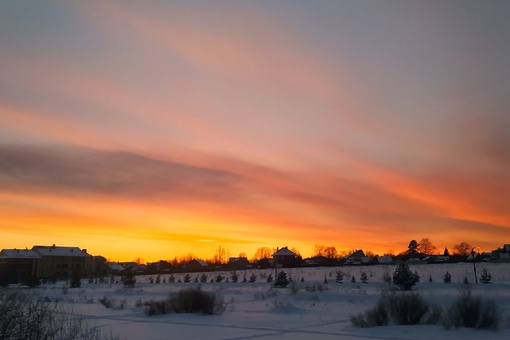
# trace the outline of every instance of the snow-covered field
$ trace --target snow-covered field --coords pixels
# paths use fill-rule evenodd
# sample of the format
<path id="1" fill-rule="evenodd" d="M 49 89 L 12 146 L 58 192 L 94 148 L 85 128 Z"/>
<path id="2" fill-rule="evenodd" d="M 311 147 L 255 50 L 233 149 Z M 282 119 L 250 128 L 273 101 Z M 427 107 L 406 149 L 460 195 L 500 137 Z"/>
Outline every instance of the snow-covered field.
<path id="1" fill-rule="evenodd" d="M 169 275 L 162 275 L 160 284 L 149 282 L 157 276 L 138 276 L 135 288 L 124 288 L 122 284 L 90 283 L 82 281 L 82 288 L 66 289 L 67 283 L 46 284 L 38 288 L 40 294 L 53 300 L 58 300 L 84 316 L 88 323 L 102 330 L 107 334 L 111 332 L 123 339 L 308 339 L 483 339 L 510 339 L 510 264 L 477 264 L 478 275 L 485 267 L 492 275 L 492 283 L 472 285 L 473 294 L 494 299 L 503 316 L 500 330 L 496 332 L 483 330 L 462 329 L 446 330 L 441 325 L 393 326 L 369 328 L 356 328 L 351 325 L 350 317 L 366 310 L 376 304 L 381 292 L 387 285 L 383 279 L 384 273 L 393 273 L 395 266 L 306 268 L 284 269 L 293 279 L 289 289 L 274 288 L 265 279 L 269 273 L 274 275 L 274 270 L 256 270 L 238 271 L 239 282 L 209 282 L 219 274 L 231 277 L 232 272 L 208 273 L 208 282 L 200 284 L 202 290 L 213 292 L 222 297 L 228 306 L 222 315 L 172 314 L 148 317 L 139 302 L 164 299 L 171 293 L 187 287 L 196 287 L 200 283 L 168 282 Z M 414 265 L 410 268 L 420 274 L 421 280 L 414 288 L 428 303 L 448 307 L 459 294 L 459 289 L 465 276 L 474 284 L 473 264 Z M 114 308 L 107 309 L 99 302 L 105 297 L 115 302 Z M 248 279 L 253 272 L 257 275 L 257 282 L 241 282 L 245 274 Z M 445 284 L 442 280 L 446 271 L 452 274 L 452 284 Z M 337 270 L 345 273 L 343 283 L 335 283 Z M 361 271 L 367 272 L 368 283 L 360 283 Z M 176 281 L 183 280 L 185 274 L 175 274 Z M 191 276 L 193 281 L 202 274 L 194 272 Z M 357 283 L 350 282 L 353 275 Z"/>

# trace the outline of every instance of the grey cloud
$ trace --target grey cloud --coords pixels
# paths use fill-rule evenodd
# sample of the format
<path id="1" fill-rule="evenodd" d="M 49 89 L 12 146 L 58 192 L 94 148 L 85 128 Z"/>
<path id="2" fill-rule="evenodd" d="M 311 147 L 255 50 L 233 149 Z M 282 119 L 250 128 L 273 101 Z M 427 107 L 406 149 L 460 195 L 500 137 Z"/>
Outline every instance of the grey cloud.
<path id="1" fill-rule="evenodd" d="M 129 152 L 105 151 L 75 147 L 42 147 L 1 145 L 0 150 L 0 185 L 6 189 L 26 191 L 37 190 L 72 194 L 79 193 L 96 194 L 142 198 L 192 197 L 202 199 L 226 199 L 234 193 L 236 184 L 242 180 L 239 176 L 223 171 L 194 167 L 188 165 L 155 159 Z"/>

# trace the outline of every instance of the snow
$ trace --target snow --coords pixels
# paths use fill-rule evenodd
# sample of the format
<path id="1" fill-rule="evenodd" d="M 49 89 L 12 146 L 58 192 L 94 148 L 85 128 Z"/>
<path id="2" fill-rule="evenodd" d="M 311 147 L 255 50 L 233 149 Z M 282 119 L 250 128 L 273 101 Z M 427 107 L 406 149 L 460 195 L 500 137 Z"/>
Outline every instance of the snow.
<path id="1" fill-rule="evenodd" d="M 82 314 L 89 324 L 102 330 L 107 334 L 113 333 L 123 339 L 294 339 L 414 339 L 447 338 L 478 339 L 482 338 L 505 339 L 510 338 L 510 264 L 476 264 L 479 275 L 485 267 L 492 275 L 492 284 L 471 285 L 473 294 L 494 299 L 504 317 L 499 331 L 462 329 L 446 330 L 439 325 L 393 326 L 369 328 L 354 328 L 350 322 L 350 317 L 374 306 L 386 284 L 382 278 L 385 273 L 392 273 L 396 266 L 392 265 L 284 269 L 293 279 L 293 288 L 275 288 L 263 278 L 270 274 L 274 275 L 273 269 L 237 271 L 240 281 L 254 272 L 257 276 L 257 282 L 168 283 L 168 275 L 162 275 L 160 285 L 149 281 L 157 276 L 137 276 L 136 288 L 124 288 L 122 284 L 88 283 L 82 280 L 82 288 L 67 289 L 68 283 L 44 284 L 38 289 L 41 295 L 53 300 L 58 300 L 71 307 L 74 312 Z M 420 274 L 421 280 L 414 288 L 427 302 L 445 307 L 450 305 L 459 294 L 459 290 L 466 275 L 471 283 L 473 279 L 473 263 L 416 265 L 410 268 Z M 173 314 L 148 317 L 136 302 L 162 299 L 182 288 L 199 286 L 205 291 L 214 292 L 223 298 L 228 306 L 222 315 Z M 115 300 L 116 307 L 107 309 L 98 301 L 105 297 Z M 446 270 L 452 275 L 452 284 L 446 284 L 441 281 Z M 335 283 L 336 271 L 344 271 L 344 283 Z M 359 281 L 362 270 L 368 275 L 368 283 L 364 284 Z M 176 280 L 182 280 L 185 274 L 174 274 Z M 209 281 L 219 273 L 207 273 Z M 350 283 L 351 276 L 356 277 L 357 283 Z M 221 272 L 228 278 L 233 272 Z M 193 280 L 202 273 L 192 273 Z M 428 282 L 430 275 L 434 282 Z"/>

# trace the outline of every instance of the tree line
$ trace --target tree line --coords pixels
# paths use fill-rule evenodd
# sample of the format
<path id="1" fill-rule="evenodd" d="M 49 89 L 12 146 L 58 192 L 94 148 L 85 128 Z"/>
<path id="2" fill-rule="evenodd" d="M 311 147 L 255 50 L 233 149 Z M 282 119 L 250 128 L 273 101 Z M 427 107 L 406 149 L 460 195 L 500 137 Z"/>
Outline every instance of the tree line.
<path id="1" fill-rule="evenodd" d="M 396 253 L 390 250 L 382 254 L 383 256 L 414 255 L 422 254 L 427 255 L 440 255 L 451 256 L 453 255 L 466 256 L 470 255 L 474 248 L 470 243 L 463 242 L 453 245 L 452 250 L 447 248 L 441 249 L 435 246 L 429 238 L 422 238 L 419 242 L 414 239 L 410 241 L 408 247 L 399 253 Z M 212 257 L 207 259 L 202 259 L 190 253 L 179 257 L 175 257 L 171 260 L 165 261 L 176 267 L 188 263 L 193 260 L 199 260 L 203 261 L 209 265 L 222 265 L 228 263 L 229 259 L 232 257 L 230 251 L 221 245 L 219 245 Z M 344 258 L 354 253 L 356 249 L 338 251 L 334 245 L 325 246 L 327 245 L 315 244 L 311 257 L 324 257 L 330 259 Z M 265 259 L 270 259 L 277 250 L 277 248 L 263 247 L 258 247 L 251 259 L 243 252 L 238 254 L 237 258 L 245 258 L 252 262 L 256 262 Z M 380 255 L 369 250 L 364 252 L 365 256 L 370 257 L 375 257 Z M 296 254 L 298 258 L 302 258 L 301 253 L 294 247 L 289 249 Z M 138 258 L 133 261 L 137 263 L 142 263 L 144 259 Z"/>

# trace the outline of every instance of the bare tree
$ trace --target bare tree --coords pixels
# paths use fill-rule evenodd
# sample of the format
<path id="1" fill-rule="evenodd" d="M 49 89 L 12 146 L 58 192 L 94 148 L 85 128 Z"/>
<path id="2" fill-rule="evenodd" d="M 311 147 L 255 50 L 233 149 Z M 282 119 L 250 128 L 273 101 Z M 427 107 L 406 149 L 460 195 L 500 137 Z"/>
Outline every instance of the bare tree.
<path id="1" fill-rule="evenodd" d="M 217 264 L 223 264 L 227 262 L 228 252 L 225 248 L 220 245 L 219 245 L 217 249 L 213 258 L 214 263 Z"/>
<path id="2" fill-rule="evenodd" d="M 314 251 L 313 256 L 321 256 L 329 258 L 334 258 L 338 257 L 338 253 L 335 247 L 333 246 L 315 245 L 314 247 Z"/>
<path id="3" fill-rule="evenodd" d="M 419 246 L 420 253 L 421 252 L 430 255 L 434 253 L 437 249 L 432 243 L 429 238 L 424 238 L 420 241 Z"/>
<path id="4" fill-rule="evenodd" d="M 313 256 L 325 256 L 325 246 L 316 244 L 315 246 L 314 244 L 314 249 Z"/>
<path id="5" fill-rule="evenodd" d="M 266 247 L 261 247 L 257 249 L 254 256 L 253 256 L 252 260 L 258 260 L 266 258 L 270 258 L 272 256 L 272 252 L 270 248 Z"/>
<path id="6" fill-rule="evenodd" d="M 338 253 L 335 247 L 333 246 L 329 246 L 324 249 L 325 253 L 325 257 L 333 259 L 338 257 Z"/>
<path id="7" fill-rule="evenodd" d="M 466 242 L 461 242 L 461 243 L 454 245 L 453 250 L 454 248 L 454 254 L 457 254 L 463 256 L 467 256 L 470 254 L 473 247 L 468 243 Z"/>

